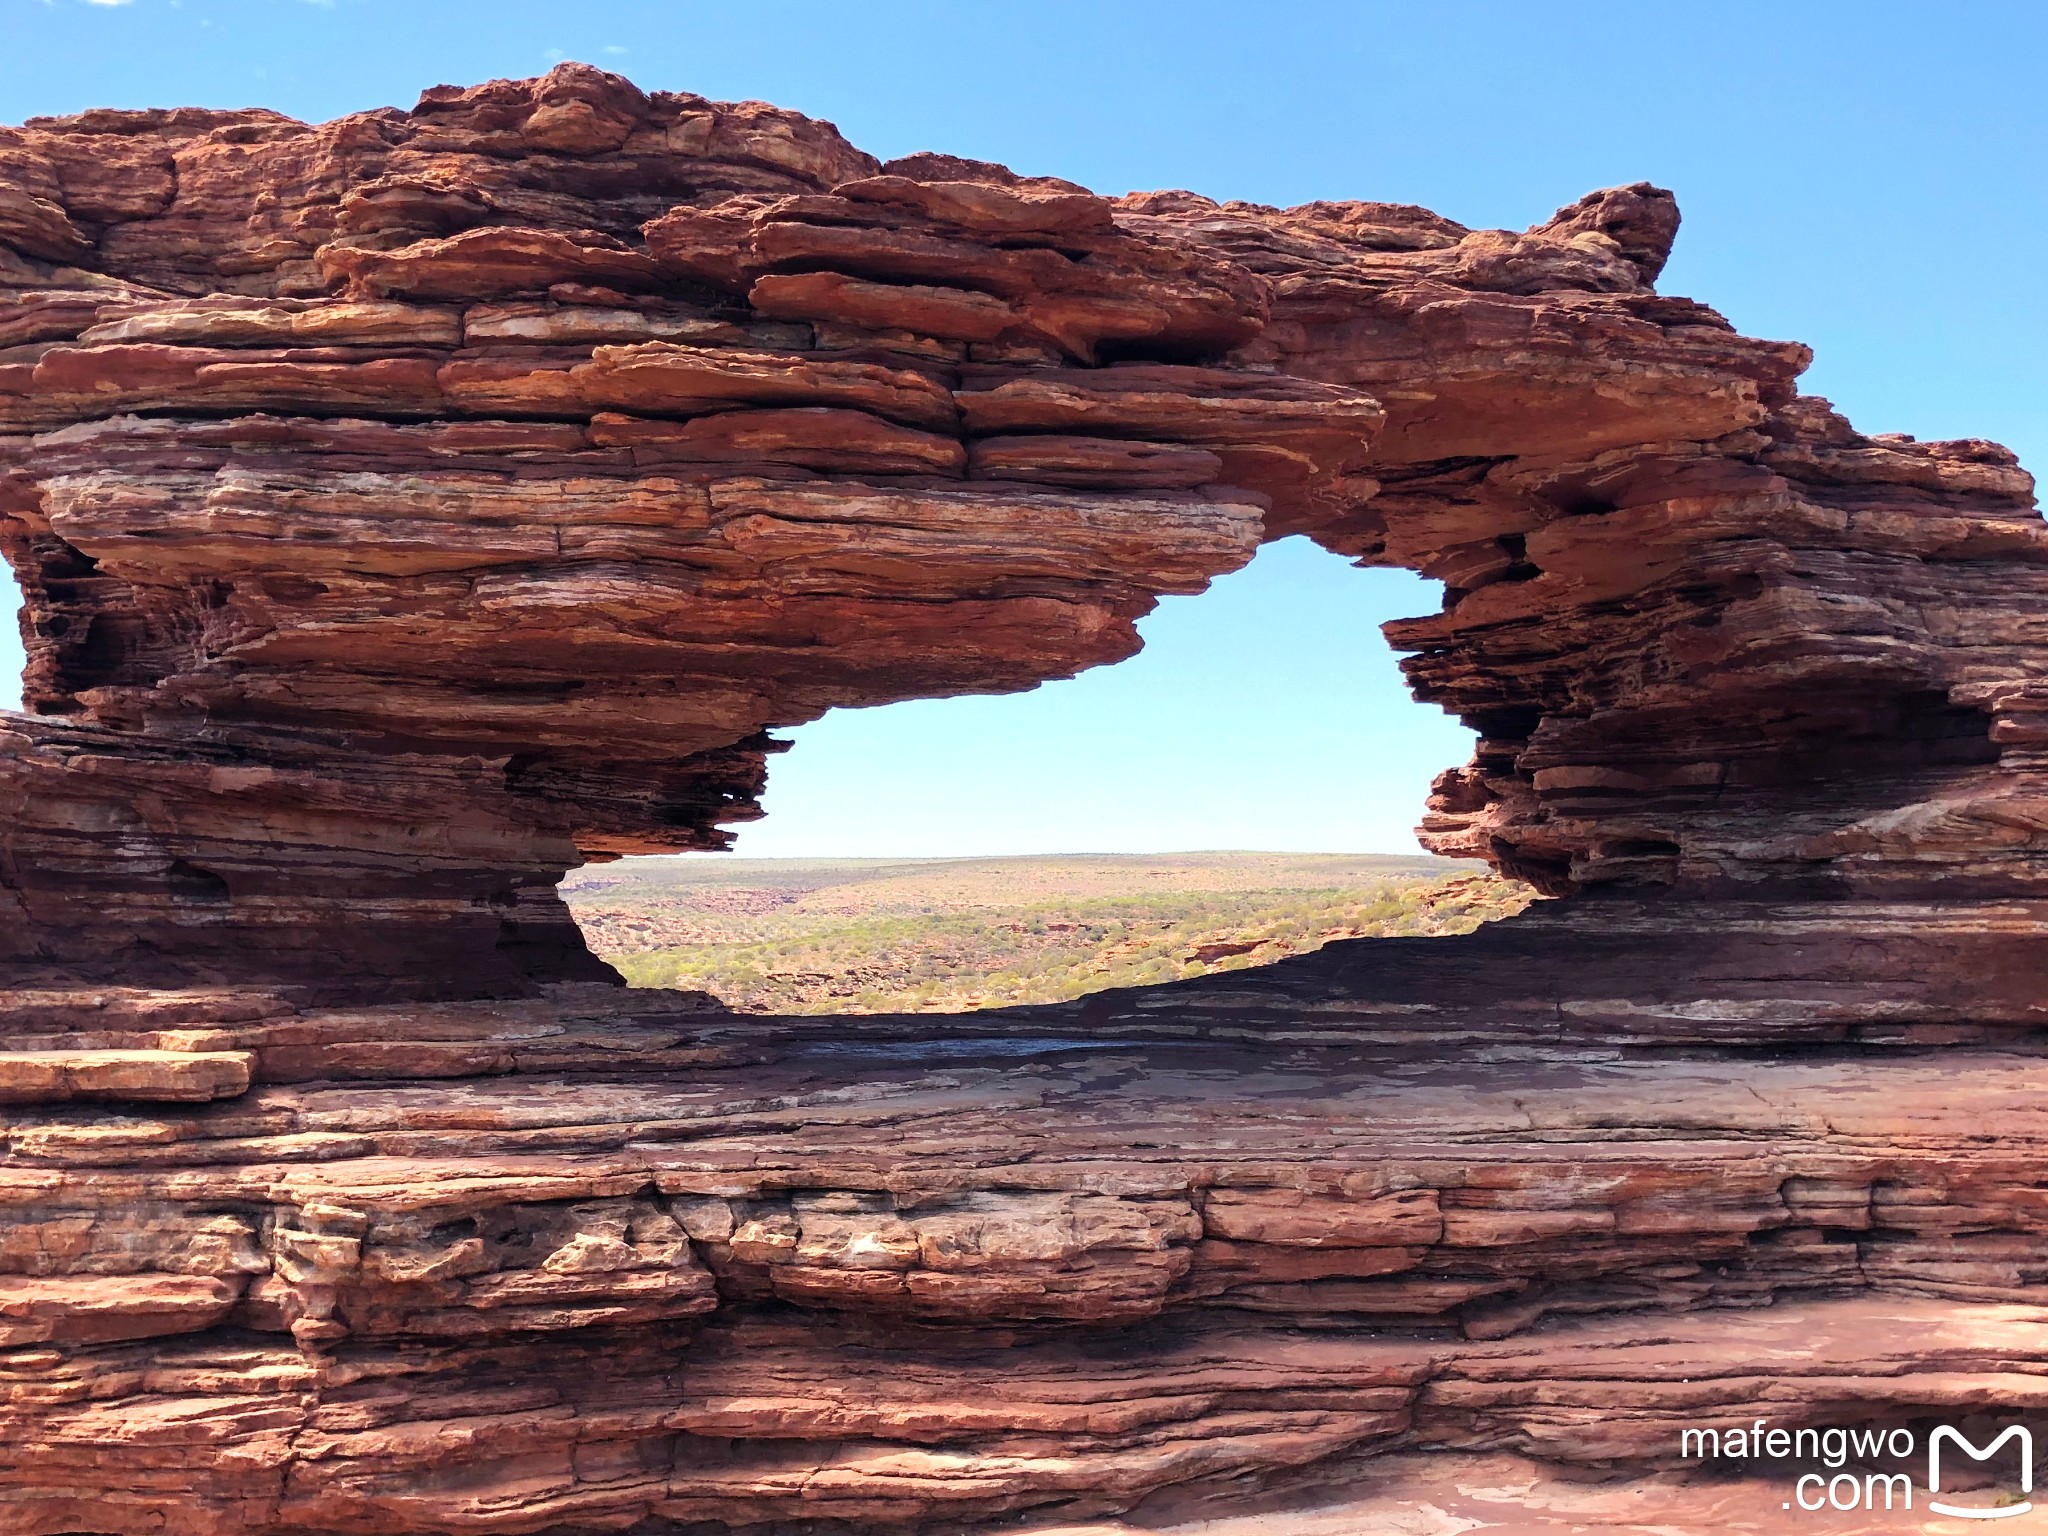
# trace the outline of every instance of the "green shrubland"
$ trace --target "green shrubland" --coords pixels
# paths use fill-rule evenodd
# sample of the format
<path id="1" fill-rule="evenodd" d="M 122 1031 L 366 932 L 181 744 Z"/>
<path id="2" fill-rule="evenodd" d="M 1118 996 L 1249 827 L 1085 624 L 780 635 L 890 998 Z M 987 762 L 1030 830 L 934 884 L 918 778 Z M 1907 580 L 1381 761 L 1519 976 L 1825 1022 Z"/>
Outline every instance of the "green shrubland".
<path id="1" fill-rule="evenodd" d="M 563 890 L 593 946 L 636 986 L 707 990 L 739 1010 L 803 1013 L 945 1011 L 1070 999 L 1090 992 L 1257 966 L 1343 938 L 1452 935 L 1522 909 L 1531 893 L 1478 867 L 1422 858 L 1219 853 L 1214 854 L 909 861 L 737 861 L 706 858 L 626 860 L 574 876 Z"/>

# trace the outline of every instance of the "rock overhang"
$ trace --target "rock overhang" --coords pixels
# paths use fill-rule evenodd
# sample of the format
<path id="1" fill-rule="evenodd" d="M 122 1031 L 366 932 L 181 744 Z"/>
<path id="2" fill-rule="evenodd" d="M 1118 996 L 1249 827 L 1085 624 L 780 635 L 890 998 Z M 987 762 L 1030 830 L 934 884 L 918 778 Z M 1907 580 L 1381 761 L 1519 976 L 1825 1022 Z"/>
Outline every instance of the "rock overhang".
<path id="1" fill-rule="evenodd" d="M 1963 614 L 1992 588 L 2033 590 L 2047 548 L 2027 478 L 2001 449 L 1862 438 L 1794 387 L 1806 348 L 1744 339 L 1708 308 L 1653 289 L 1679 223 L 1673 196 L 1645 183 L 1591 194 L 1529 232 L 1472 231 L 1413 207 L 1339 202 L 1279 210 L 1167 192 L 1105 199 L 1072 184 L 933 154 L 882 164 L 796 114 L 655 93 L 581 65 L 500 83 L 314 127 L 262 113 L 98 113 L 8 130 L 12 307 L 0 330 L 0 533 L 29 597 L 29 730 L 198 735 L 264 761 L 295 733 L 333 753 L 503 762 L 507 845 L 529 838 L 514 885 L 536 886 L 565 856 L 719 846 L 722 824 L 753 812 L 768 731 L 847 704 L 1024 687 L 1129 654 L 1149 603 L 1241 565 L 1259 539 L 1302 533 L 1370 563 L 1404 564 L 1446 583 L 1445 612 L 1391 627 L 1416 689 L 1481 732 L 1479 756 L 1442 783 L 1424 837 L 1564 892 L 1597 887 L 1844 890 L 1887 880 L 1870 821 L 1944 793 L 1972 804 L 1942 824 L 1997 825 L 2001 754 L 2036 667 Z M 2031 867 L 2008 848 L 1978 860 L 1979 882 L 2030 890 Z M 1863 761 L 1855 787 L 1836 782 L 1846 742 Z"/>

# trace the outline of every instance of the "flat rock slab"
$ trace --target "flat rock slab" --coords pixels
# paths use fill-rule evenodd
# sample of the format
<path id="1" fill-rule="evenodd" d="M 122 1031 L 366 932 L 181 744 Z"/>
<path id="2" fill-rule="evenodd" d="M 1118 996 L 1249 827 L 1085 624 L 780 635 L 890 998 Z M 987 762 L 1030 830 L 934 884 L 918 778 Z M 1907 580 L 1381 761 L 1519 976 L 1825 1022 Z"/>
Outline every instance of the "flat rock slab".
<path id="1" fill-rule="evenodd" d="M 90 1344 L 204 1330 L 221 1321 L 241 1295 L 240 1277 L 146 1273 L 68 1276 L 0 1276 L 0 1349 L 10 1350 L 38 1343 Z"/>
<path id="2" fill-rule="evenodd" d="M 239 1051 L 189 1053 L 146 1049 L 101 1049 L 0 1052 L 0 1104 L 35 1104 L 87 1100 L 145 1102 L 201 1102 L 238 1097 L 249 1089 L 254 1053 Z"/>

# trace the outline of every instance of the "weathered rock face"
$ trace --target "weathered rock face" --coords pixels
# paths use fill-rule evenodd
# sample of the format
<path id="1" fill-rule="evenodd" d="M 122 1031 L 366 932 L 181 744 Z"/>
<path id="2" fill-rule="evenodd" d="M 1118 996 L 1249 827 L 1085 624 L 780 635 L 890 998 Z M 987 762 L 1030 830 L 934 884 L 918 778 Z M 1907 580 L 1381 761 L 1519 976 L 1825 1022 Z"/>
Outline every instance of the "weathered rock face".
<path id="1" fill-rule="evenodd" d="M 1418 691 L 1481 729 L 1477 759 L 1442 785 L 1428 835 L 1561 892 L 1593 887 L 1816 894 L 2036 894 L 2040 802 L 2026 775 L 2043 734 L 2037 636 L 2048 597 L 2048 543 L 2025 474 L 1997 447 L 1865 439 L 1791 386 L 1805 349 L 1741 339 L 1708 309 L 1651 290 L 1678 221 L 1671 198 L 1646 186 L 1593 195 L 1527 235 L 1468 231 L 1415 208 L 1331 203 L 1281 213 L 1167 193 L 1111 200 L 937 155 L 881 167 L 822 125 L 764 108 L 642 95 L 617 78 L 569 66 L 540 82 L 433 93 L 417 107 L 312 128 L 263 113 L 94 114 L 6 133 L 10 302 L 0 342 L 0 534 L 30 597 L 30 709 L 48 720 L 205 741 L 258 769 L 314 752 L 459 761 L 447 813 L 499 824 L 441 892 L 440 927 L 469 926 L 476 985 L 506 984 L 489 911 L 586 856 L 714 845 L 759 789 L 765 730 L 841 705 L 1027 685 L 1128 654 L 1145 607 L 1242 563 L 1260 538 L 1291 532 L 1446 581 L 1446 612 L 1396 628 Z M 317 906 L 330 830 L 260 875 L 195 859 L 173 826 L 241 814 L 201 792 L 136 832 L 112 886 L 188 865 L 255 931 L 243 964 L 340 984 L 349 966 L 304 967 L 279 869 Z M 38 955 L 76 966 L 107 951 L 55 909 L 30 919 Z M 362 872 L 356 903 L 418 902 L 408 874 Z M 153 944 L 174 975 L 197 918 Z M 166 914 L 196 901 L 166 875 L 150 898 Z M 376 972 L 406 969 L 402 947 L 369 946 Z"/>
<path id="2" fill-rule="evenodd" d="M 1775 1060 L 1736 1050 L 1636 1056 L 1545 1042 L 1473 1052 L 1373 1044 L 1351 1020 L 1249 1031 L 1168 1010 L 1083 1031 L 1055 1013 L 901 1019 L 745 1020 L 684 998 L 583 988 L 534 1002 L 296 1012 L 263 997 L 104 993 L 93 1028 L 81 997 L 15 997 L 11 1073 L 0 1251 L 0 1505 L 21 1532 L 237 1532 L 958 1531 L 1045 1506 L 1071 1521 L 1182 1489 L 1230 1505 L 1276 1484 L 1337 1500 L 1364 1453 L 1510 1449 L 1629 1486 L 1644 1529 L 1714 1531 L 1721 1502 L 1775 1510 L 1784 1488 L 1670 1487 L 1680 1429 L 1749 1422 L 1905 1425 L 2048 1405 L 2048 1131 L 2035 1052 L 1984 1048 L 1886 1056 L 1839 1046 Z M 1410 1497 L 1448 1498 L 1458 1463 L 1432 1474 L 1406 1471 Z M 1364 1514 L 1332 1533 L 1398 1529 Z M 1455 941 L 1389 941 L 1409 955 Z"/>
<path id="3" fill-rule="evenodd" d="M 1597 193 L 1519 236 L 1379 203 L 1272 210 L 1167 193 L 1117 198 L 932 154 L 883 165 L 794 114 L 664 95 L 568 66 L 313 128 L 261 112 L 97 113 L 0 132 L 0 543 L 28 594 L 29 712 L 0 724 L 0 1400 L 0 1528 L 33 1532 L 947 1530 L 1043 1507 L 1077 1521 L 1220 1487 L 1280 1499 L 1361 1454 L 1398 1450 L 1408 1487 L 1447 1449 L 1623 1469 L 1669 1459 L 1676 1426 L 1715 1417 L 1899 1423 L 2034 1402 L 2045 1351 L 2036 1052 L 2048 1010 L 2048 542 L 2027 475 L 1995 445 L 1864 438 L 1792 383 L 1807 357 L 1652 288 L 1678 224 L 1671 196 L 1646 185 Z M 1026 686 L 1130 654 L 1136 618 L 1289 534 L 1445 581 L 1444 612 L 1392 626 L 1415 688 L 1480 731 L 1474 763 L 1441 779 L 1424 834 L 1563 898 L 1465 939 L 1344 944 L 1265 971 L 1003 1015 L 817 1024 L 735 1018 L 707 999 L 549 985 L 607 979 L 552 892 L 564 869 L 624 852 L 713 847 L 756 806 L 773 729 L 842 705 Z"/>

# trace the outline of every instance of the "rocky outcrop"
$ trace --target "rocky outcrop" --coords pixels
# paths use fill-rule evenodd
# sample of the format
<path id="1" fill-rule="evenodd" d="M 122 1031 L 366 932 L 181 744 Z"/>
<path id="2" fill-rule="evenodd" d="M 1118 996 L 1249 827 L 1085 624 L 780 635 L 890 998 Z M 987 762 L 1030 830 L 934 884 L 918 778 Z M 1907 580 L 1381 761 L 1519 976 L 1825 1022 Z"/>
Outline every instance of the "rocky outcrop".
<path id="1" fill-rule="evenodd" d="M 101 1030 L 79 1030 L 87 999 L 18 999 L 8 1024 L 43 1061 L 128 1043 L 118 1109 L 51 1099 L 9 1111 L 0 1271 L 1 1424 L 17 1453 L 0 1478 L 17 1529 L 399 1533 L 645 1529 L 956 1530 L 1048 1505 L 1072 1519 L 1172 1493 L 1338 1496 L 1366 1453 L 1509 1450 L 1617 1481 L 1674 1471 L 1681 1428 L 1753 1422 L 1912 1425 L 1979 1412 L 2033 1413 L 2048 1387 L 2048 1269 L 2041 1260 L 2048 1139 L 2032 1052 L 1981 1048 L 1886 1056 L 1835 1046 L 1776 1060 L 1731 1049 L 1633 1058 L 1554 1043 L 1458 1054 L 1362 1044 L 1342 1025 L 1315 1036 L 1198 1025 L 1178 1013 L 1076 1033 L 1045 1012 L 902 1019 L 742 1019 L 690 998 L 568 989 L 540 1002 L 295 1012 L 245 996 L 232 1023 L 202 996 L 169 1018 L 170 994 L 100 995 Z M 1729 1495 L 1711 1484 L 1644 1497 L 1663 1529 Z M 1439 1501 L 1455 1482 L 1405 1474 Z"/>
<path id="2" fill-rule="evenodd" d="M 95 113 L 0 133 L 0 543 L 27 593 L 28 711 L 0 729 L 0 1415 L 0 1506 L 23 1532 L 950 1530 L 981 1521 L 1145 1522 L 1340 1494 L 1362 1457 L 1390 1453 L 1405 1488 L 1508 1453 L 1585 1473 L 1663 1467 L 1682 1423 L 1894 1423 L 2031 1405 L 2043 1347 L 2035 1073 L 2048 971 L 2048 541 L 2025 473 L 1995 445 L 1864 438 L 1793 383 L 1807 356 L 1653 289 L 1678 224 L 1674 200 L 1647 185 L 1596 193 L 1526 233 L 1468 230 L 1419 209 L 1357 202 L 1274 210 L 1168 192 L 1118 198 L 933 154 L 882 165 L 797 115 L 667 95 L 572 65 L 313 128 L 262 112 Z M 1138 616 L 1292 534 L 1444 581 L 1444 612 L 1391 627 L 1415 689 L 1480 732 L 1475 760 L 1440 779 L 1424 834 L 1559 898 L 1461 940 L 1355 941 L 1261 970 L 1030 1011 L 852 1023 L 738 1018 L 704 997 L 611 991 L 552 891 L 566 868 L 623 853 L 713 847 L 756 806 L 775 729 L 839 706 L 1027 686 L 1132 653 Z M 1723 1504 L 1663 1472 L 1664 1527 Z"/>

